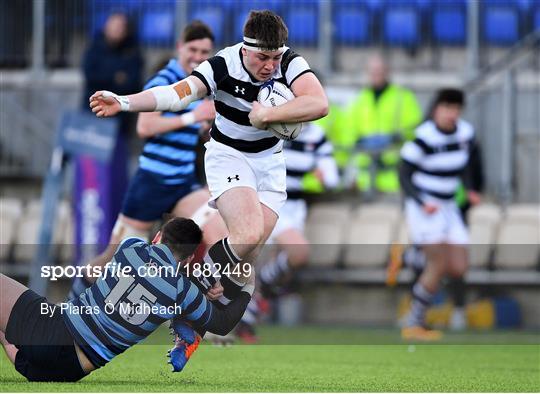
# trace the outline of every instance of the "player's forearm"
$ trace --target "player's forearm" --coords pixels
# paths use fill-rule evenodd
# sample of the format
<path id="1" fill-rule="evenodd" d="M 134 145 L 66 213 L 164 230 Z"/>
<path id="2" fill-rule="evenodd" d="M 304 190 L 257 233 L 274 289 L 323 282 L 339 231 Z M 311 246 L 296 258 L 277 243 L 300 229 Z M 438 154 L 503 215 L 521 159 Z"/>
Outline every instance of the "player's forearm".
<path id="1" fill-rule="evenodd" d="M 144 116 L 148 114 L 141 115 L 137 123 L 137 132 L 140 138 L 148 138 L 186 127 L 194 123 L 194 118 L 192 122 L 186 121 L 186 118 L 190 116 L 195 117 L 190 113 L 178 116 L 164 117 L 159 115 L 148 118 Z"/>
<path id="2" fill-rule="evenodd" d="M 406 196 L 412 198 L 417 201 L 421 205 L 425 204 L 421 198 L 420 192 L 415 186 L 412 181 L 412 177 L 414 170 L 414 166 L 406 161 L 402 160 L 399 166 L 399 179 L 401 187 Z"/>
<path id="3" fill-rule="evenodd" d="M 292 123 L 309 121 L 319 119 L 327 115 L 328 113 L 328 99 L 324 96 L 306 96 L 298 96 L 293 100 L 281 106 L 268 108 L 263 119 L 264 123 L 285 122 Z"/>
<path id="4" fill-rule="evenodd" d="M 125 96 L 126 100 L 122 100 L 123 96 L 119 100 L 122 106 L 122 111 L 137 112 L 170 111 L 175 112 L 185 109 L 192 102 L 205 95 L 205 91 L 198 86 L 203 84 L 197 78 L 189 77 L 172 85 L 164 86 L 157 86 L 133 95 Z"/>
<path id="5" fill-rule="evenodd" d="M 153 93 L 149 91 L 144 91 L 139 93 L 131 95 L 126 96 L 129 102 L 129 112 L 152 112 L 156 110 L 156 106 L 157 104 L 156 99 Z"/>
<path id="6" fill-rule="evenodd" d="M 249 293 L 242 291 L 238 297 L 230 303 L 223 309 L 218 309 L 217 307 L 213 307 L 212 315 L 208 323 L 205 324 L 202 328 L 212 333 L 219 335 L 225 335 L 232 331 L 241 319 L 251 299 L 251 295 Z"/>

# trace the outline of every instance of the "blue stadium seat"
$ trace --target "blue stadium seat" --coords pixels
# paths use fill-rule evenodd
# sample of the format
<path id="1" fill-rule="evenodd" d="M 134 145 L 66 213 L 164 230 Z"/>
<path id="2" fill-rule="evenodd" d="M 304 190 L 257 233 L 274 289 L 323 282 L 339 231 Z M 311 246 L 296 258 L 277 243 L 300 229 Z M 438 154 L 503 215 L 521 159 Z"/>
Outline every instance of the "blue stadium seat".
<path id="1" fill-rule="evenodd" d="M 432 32 L 435 42 L 447 45 L 463 45 L 466 41 L 466 14 L 464 9 L 456 8 L 451 8 L 447 9 L 441 8 L 434 8 L 432 16 Z"/>
<path id="2" fill-rule="evenodd" d="M 534 22 L 533 26 L 535 30 L 540 30 L 540 7 L 538 8 L 537 8 L 534 14 Z"/>
<path id="3" fill-rule="evenodd" d="M 395 46 L 415 47 L 420 44 L 419 16 L 416 9 L 411 7 L 403 8 L 390 8 L 386 9 L 383 18 L 384 31 L 383 34 L 385 42 L 390 45 Z"/>
<path id="4" fill-rule="evenodd" d="M 286 5 L 285 0 L 248 0 L 240 2 L 237 0 L 226 0 L 233 2 L 230 8 L 232 11 L 232 35 L 233 33 L 232 41 L 235 43 L 241 41 L 243 34 L 243 26 L 249 14 L 250 10 L 267 9 L 273 10 L 283 17 L 283 7 Z"/>
<path id="5" fill-rule="evenodd" d="M 364 44 L 368 42 L 370 38 L 370 27 L 371 27 L 369 14 L 367 10 L 363 8 L 341 7 L 334 10 L 334 25 L 335 37 L 337 44 L 344 45 L 353 45 Z"/>
<path id="6" fill-rule="evenodd" d="M 315 46 L 318 40 L 318 9 L 313 6 L 305 6 L 297 7 L 291 5 L 285 21 L 287 24 L 289 32 L 289 39 L 292 45 L 309 46 Z"/>
<path id="7" fill-rule="evenodd" d="M 139 26 L 139 36 L 141 43 L 149 45 L 173 46 L 175 39 L 175 13 L 165 10 L 163 11 L 158 11 L 152 12 L 148 11 L 143 14 Z"/>
<path id="8" fill-rule="evenodd" d="M 194 10 L 191 14 L 190 20 L 200 20 L 210 26 L 215 37 L 215 41 L 216 45 L 223 44 L 224 40 L 225 24 L 225 12 L 216 7 L 208 7 Z"/>
<path id="9" fill-rule="evenodd" d="M 362 2 L 366 7 L 369 10 L 375 12 L 381 12 L 385 4 L 385 0 L 363 0 Z"/>
<path id="10" fill-rule="evenodd" d="M 249 13 L 249 9 L 243 9 L 239 12 L 235 13 L 233 20 L 234 20 L 234 27 L 233 29 L 234 33 L 233 42 L 235 43 L 241 41 L 243 37 L 243 28 L 246 20 L 247 20 Z"/>
<path id="11" fill-rule="evenodd" d="M 494 6 L 485 8 L 483 18 L 483 35 L 485 40 L 488 44 L 501 45 L 510 45 L 516 42 L 519 38 L 519 20 L 517 10 L 511 7 L 498 7 Z"/>

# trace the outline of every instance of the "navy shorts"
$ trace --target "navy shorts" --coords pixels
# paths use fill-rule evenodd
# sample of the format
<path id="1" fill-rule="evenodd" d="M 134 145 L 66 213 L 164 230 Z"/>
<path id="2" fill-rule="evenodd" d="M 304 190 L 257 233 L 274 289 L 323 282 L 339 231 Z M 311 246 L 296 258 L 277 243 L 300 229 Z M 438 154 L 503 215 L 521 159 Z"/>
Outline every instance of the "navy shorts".
<path id="1" fill-rule="evenodd" d="M 201 188 L 201 186 L 194 175 L 185 182 L 178 185 L 170 185 L 162 183 L 162 179 L 159 175 L 140 169 L 139 168 L 130 183 L 123 203 L 122 214 L 130 218 L 142 221 L 154 221 L 162 219 L 163 214 L 171 211 L 179 200 L 192 192 Z"/>
<path id="2" fill-rule="evenodd" d="M 41 313 L 41 304 L 46 303 L 53 306 L 45 299 L 28 288 L 19 298 L 14 305 L 8 321 L 5 336 L 7 341 L 16 346 L 19 350 L 16 355 L 15 362 L 15 369 L 30 381 L 57 381 L 74 382 L 83 378 L 86 374 L 80 365 L 76 352 L 73 339 L 57 307 L 52 316 Z"/>

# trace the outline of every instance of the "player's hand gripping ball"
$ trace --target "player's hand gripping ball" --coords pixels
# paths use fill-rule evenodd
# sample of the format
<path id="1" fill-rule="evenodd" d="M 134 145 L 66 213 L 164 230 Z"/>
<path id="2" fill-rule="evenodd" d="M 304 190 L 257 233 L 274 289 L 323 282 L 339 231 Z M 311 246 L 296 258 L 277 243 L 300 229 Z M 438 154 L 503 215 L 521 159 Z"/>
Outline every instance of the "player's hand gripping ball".
<path id="1" fill-rule="evenodd" d="M 292 91 L 285 85 L 272 79 L 261 86 L 257 99 L 258 102 L 265 107 L 276 107 L 282 105 L 291 100 L 295 97 Z M 302 123 L 285 123 L 277 122 L 268 124 L 268 130 L 272 132 L 277 137 L 284 140 L 293 140 L 298 136 L 302 129 Z"/>

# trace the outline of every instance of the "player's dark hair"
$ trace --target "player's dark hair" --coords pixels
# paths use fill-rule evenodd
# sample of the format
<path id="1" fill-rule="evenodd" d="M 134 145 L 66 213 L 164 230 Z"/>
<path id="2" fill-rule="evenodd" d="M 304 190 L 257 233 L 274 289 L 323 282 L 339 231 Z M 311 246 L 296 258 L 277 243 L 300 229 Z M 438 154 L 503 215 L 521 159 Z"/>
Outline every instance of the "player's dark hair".
<path id="1" fill-rule="evenodd" d="M 427 113 L 426 119 L 432 119 L 435 109 L 438 105 L 442 103 L 451 104 L 457 104 L 464 108 L 465 104 L 465 95 L 463 91 L 459 89 L 451 88 L 444 88 L 437 91 Z"/>
<path id="2" fill-rule="evenodd" d="M 194 20 L 185 27 L 181 35 L 181 41 L 185 43 L 196 40 L 208 38 L 213 42 L 215 41 L 215 37 L 212 31 L 208 25 L 199 20 Z"/>
<path id="3" fill-rule="evenodd" d="M 198 225 L 193 220 L 184 218 L 175 217 L 167 221 L 162 227 L 161 242 L 170 248 L 174 255 L 181 260 L 193 254 L 202 240 L 202 232 Z"/>
<path id="4" fill-rule="evenodd" d="M 451 88 L 445 88 L 437 91 L 435 99 L 435 105 L 442 103 L 453 104 L 457 104 L 463 106 L 465 105 L 465 97 L 463 91 L 459 89 Z"/>
<path id="5" fill-rule="evenodd" d="M 251 11 L 245 24 L 243 32 L 244 36 L 255 39 L 261 42 L 262 49 L 263 48 L 273 49 L 282 47 L 286 42 L 288 38 L 288 30 L 283 20 L 280 16 L 269 10 L 263 10 L 259 11 Z"/>

